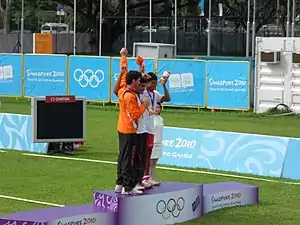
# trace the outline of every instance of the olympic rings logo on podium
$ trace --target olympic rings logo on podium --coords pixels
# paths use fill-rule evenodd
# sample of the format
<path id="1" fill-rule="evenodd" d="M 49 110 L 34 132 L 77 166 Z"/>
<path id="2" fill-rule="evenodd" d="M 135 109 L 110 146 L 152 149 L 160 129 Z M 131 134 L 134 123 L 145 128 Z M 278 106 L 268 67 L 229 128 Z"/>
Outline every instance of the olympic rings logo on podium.
<path id="1" fill-rule="evenodd" d="M 185 201 L 183 197 L 179 197 L 177 200 L 177 202 L 174 198 L 170 198 L 167 202 L 163 200 L 161 200 L 157 203 L 156 208 L 158 214 L 162 215 L 163 218 L 167 220 L 168 219 L 172 216 L 175 218 L 177 218 L 180 216 L 180 212 L 184 209 L 185 203 Z"/>
<path id="2" fill-rule="evenodd" d="M 89 86 L 92 88 L 96 88 L 103 82 L 104 78 L 104 72 L 101 70 L 94 71 L 90 69 L 87 69 L 84 71 L 80 69 L 76 69 L 73 74 L 74 79 L 78 82 L 80 86 L 84 88 L 88 86 Z"/>

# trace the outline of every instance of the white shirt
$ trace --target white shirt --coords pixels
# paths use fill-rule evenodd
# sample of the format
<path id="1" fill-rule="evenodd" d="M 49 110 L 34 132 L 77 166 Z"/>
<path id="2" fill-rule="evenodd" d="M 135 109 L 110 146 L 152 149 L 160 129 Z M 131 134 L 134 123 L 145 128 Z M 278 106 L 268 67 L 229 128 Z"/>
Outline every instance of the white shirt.
<path id="1" fill-rule="evenodd" d="M 163 133 L 164 123 L 163 118 L 159 115 L 155 115 L 153 116 L 154 118 L 154 127 L 155 131 L 154 140 L 154 146 L 159 147 L 163 146 L 162 145 L 163 139 Z"/>
<path id="2" fill-rule="evenodd" d="M 157 106 L 157 102 L 160 102 L 163 96 L 157 91 L 155 90 L 152 92 L 145 90 L 140 99 L 147 98 L 150 100 L 150 104 L 148 108 L 143 115 L 143 116 L 146 121 L 146 127 L 147 133 L 152 134 L 156 133 L 155 132 L 154 123 L 154 119 L 155 115 L 150 115 L 149 110 L 155 110 Z"/>
<path id="3" fill-rule="evenodd" d="M 149 113 L 146 109 L 142 116 L 141 115 L 139 119 L 138 120 L 138 125 L 136 133 L 139 134 L 148 133 L 147 128 L 147 116 Z M 137 99 L 139 107 L 141 105 L 141 101 L 142 95 L 138 95 L 137 93 Z"/>

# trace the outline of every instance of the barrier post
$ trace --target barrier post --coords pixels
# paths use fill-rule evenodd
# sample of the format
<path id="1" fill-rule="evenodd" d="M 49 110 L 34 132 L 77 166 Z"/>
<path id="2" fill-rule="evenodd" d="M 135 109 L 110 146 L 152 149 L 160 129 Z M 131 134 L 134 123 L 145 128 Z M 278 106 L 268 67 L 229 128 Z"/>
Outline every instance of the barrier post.
<path id="1" fill-rule="evenodd" d="M 112 100 L 112 57 L 109 57 L 109 101 L 111 104 Z"/>
<path id="2" fill-rule="evenodd" d="M 24 66 L 25 60 L 24 54 L 22 54 L 22 97 L 26 96 L 25 95 L 25 85 L 24 87 L 25 79 L 25 70 Z"/>
<path id="3" fill-rule="evenodd" d="M 71 57 L 67 56 L 66 71 L 66 94 L 69 95 L 69 90 L 70 92 L 69 88 L 69 84 L 70 80 L 69 71 L 70 67 L 69 69 L 70 59 L 70 58 Z"/>

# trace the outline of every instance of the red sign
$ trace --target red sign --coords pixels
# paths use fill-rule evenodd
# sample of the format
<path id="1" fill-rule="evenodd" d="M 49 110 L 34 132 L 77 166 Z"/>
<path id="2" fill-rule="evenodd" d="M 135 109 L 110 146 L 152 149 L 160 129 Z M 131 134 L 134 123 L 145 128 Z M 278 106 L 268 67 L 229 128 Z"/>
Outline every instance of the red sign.
<path id="1" fill-rule="evenodd" d="M 45 101 L 47 103 L 74 103 L 76 100 L 75 96 L 46 96 Z"/>

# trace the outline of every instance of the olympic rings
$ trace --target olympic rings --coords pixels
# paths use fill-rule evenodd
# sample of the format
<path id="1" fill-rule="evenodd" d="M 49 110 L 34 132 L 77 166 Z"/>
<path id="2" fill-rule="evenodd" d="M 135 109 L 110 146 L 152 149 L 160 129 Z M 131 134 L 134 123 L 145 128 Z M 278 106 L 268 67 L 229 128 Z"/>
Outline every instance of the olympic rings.
<path id="1" fill-rule="evenodd" d="M 172 215 L 174 218 L 178 218 L 180 216 L 180 212 L 184 209 L 185 203 L 185 201 L 183 197 L 179 197 L 177 200 L 177 202 L 174 198 L 170 198 L 166 203 L 164 200 L 160 200 L 157 204 L 156 209 L 158 214 L 161 214 L 164 219 L 169 219 Z"/>
<path id="2" fill-rule="evenodd" d="M 99 70 L 95 71 L 95 73 L 90 69 L 85 70 L 84 72 L 80 69 L 76 69 L 74 72 L 73 76 L 75 80 L 76 81 L 78 82 L 80 86 L 84 88 L 88 86 L 88 85 L 92 88 L 96 88 L 100 85 L 99 84 L 103 82 L 104 78 L 104 72 L 101 70 Z"/>

